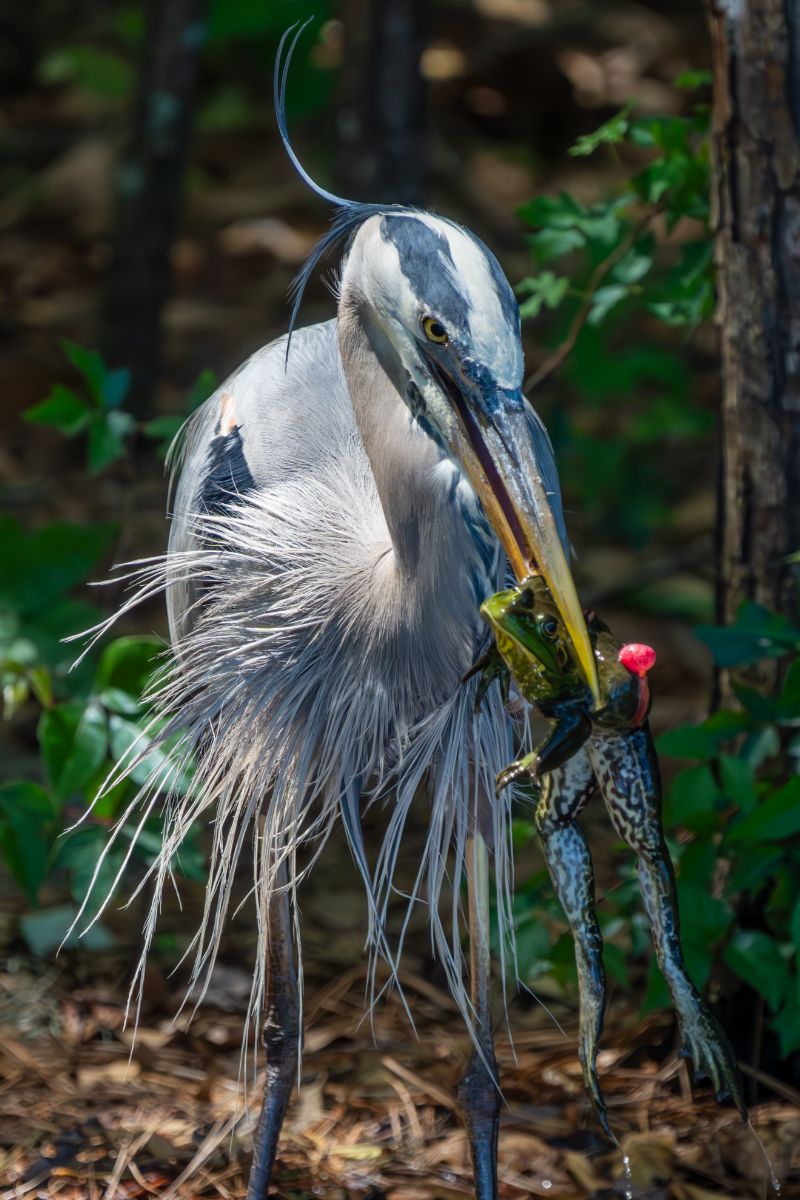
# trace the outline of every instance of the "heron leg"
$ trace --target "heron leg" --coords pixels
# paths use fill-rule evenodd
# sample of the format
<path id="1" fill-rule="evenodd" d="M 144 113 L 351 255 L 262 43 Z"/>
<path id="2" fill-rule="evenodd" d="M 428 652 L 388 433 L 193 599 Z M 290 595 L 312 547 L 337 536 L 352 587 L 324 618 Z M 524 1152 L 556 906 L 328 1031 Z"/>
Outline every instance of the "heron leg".
<path id="1" fill-rule="evenodd" d="M 723 1029 L 709 1009 L 686 971 L 680 940 L 679 916 L 673 865 L 664 836 L 661 815 L 661 786 L 657 760 L 648 728 L 644 726 L 634 732 L 591 744 L 590 752 L 594 768 L 611 819 L 617 832 L 637 856 L 640 887 L 653 938 L 657 960 L 669 990 L 683 1039 L 682 1053 L 693 1061 L 696 1077 L 709 1077 L 719 1100 L 730 1095 L 744 1120 L 748 1119 L 741 1079 L 733 1050 Z"/>
<path id="2" fill-rule="evenodd" d="M 602 958 L 602 936 L 596 915 L 593 865 L 588 846 L 576 818 L 595 788 L 594 774 L 588 754 L 583 749 L 559 769 L 543 777 L 535 819 L 550 876 L 572 932 L 579 983 L 579 1053 L 586 1089 L 604 1132 L 613 1140 L 596 1066 L 597 1049 L 603 1026 L 605 1006 L 605 977 Z"/>
<path id="3" fill-rule="evenodd" d="M 266 1078 L 264 1098 L 255 1137 L 255 1147 L 246 1200 L 266 1200 L 276 1155 L 280 1132 L 297 1072 L 300 1037 L 300 1000 L 294 951 L 290 900 L 286 891 L 279 891 L 271 900 L 269 907 L 266 990 L 262 1039 L 266 1057 Z"/>
<path id="4" fill-rule="evenodd" d="M 467 842 L 467 870 L 470 950 L 470 995 L 473 1013 L 474 1050 L 458 1089 L 458 1096 L 464 1116 L 473 1167 L 476 1200 L 497 1200 L 497 1158 L 499 1117 L 501 1100 L 497 1077 L 492 1028 L 490 976 L 489 905 L 489 857 L 487 844 L 483 836 L 477 832 Z"/>

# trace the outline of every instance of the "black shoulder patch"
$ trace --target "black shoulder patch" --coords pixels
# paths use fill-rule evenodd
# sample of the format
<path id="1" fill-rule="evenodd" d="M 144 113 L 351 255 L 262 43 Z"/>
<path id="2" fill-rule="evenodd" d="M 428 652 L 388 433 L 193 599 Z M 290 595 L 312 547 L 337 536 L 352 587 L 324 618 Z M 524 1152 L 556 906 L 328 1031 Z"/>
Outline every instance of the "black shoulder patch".
<path id="1" fill-rule="evenodd" d="M 222 514 L 230 504 L 254 488 L 254 481 L 244 454 L 239 426 L 234 426 L 228 433 L 217 433 L 209 446 L 205 464 L 204 479 L 199 496 L 201 510 L 215 514 Z"/>
<path id="2" fill-rule="evenodd" d="M 393 243 L 397 249 L 401 270 L 420 303 L 448 327 L 464 337 L 468 332 L 468 303 L 453 281 L 454 264 L 447 239 L 444 235 L 416 217 L 385 214 L 381 221 L 381 235 L 384 241 Z"/>

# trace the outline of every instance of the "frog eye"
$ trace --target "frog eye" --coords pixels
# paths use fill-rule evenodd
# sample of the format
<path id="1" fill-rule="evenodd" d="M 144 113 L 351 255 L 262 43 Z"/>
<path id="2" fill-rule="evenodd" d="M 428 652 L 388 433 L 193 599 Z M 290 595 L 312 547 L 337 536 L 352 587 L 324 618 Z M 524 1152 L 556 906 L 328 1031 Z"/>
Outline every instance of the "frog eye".
<path id="1" fill-rule="evenodd" d="M 448 340 L 448 335 L 447 331 L 440 321 L 432 316 L 424 316 L 422 319 L 422 328 L 428 340 L 440 345 L 446 344 Z"/>
<path id="2" fill-rule="evenodd" d="M 556 638 L 558 631 L 558 623 L 554 617 L 544 617 L 540 623 L 540 629 L 544 636 L 551 640 Z"/>

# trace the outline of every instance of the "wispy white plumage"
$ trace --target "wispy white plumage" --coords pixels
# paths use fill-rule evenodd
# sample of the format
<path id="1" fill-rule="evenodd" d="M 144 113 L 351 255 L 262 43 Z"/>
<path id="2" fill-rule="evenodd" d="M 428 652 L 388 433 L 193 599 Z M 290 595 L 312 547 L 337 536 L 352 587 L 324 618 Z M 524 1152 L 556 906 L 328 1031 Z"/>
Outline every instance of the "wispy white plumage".
<path id="1" fill-rule="evenodd" d="M 372 955 L 396 964 L 400 946 L 388 944 L 385 920 L 409 807 L 421 787 L 428 803 L 429 833 L 410 899 L 426 908 L 434 947 L 465 1017 L 470 1005 L 463 979 L 458 911 L 466 841 L 479 828 L 494 848 L 501 927 L 508 936 L 511 875 L 509 799 L 495 800 L 494 776 L 512 757 L 515 731 L 494 690 L 476 715 L 473 686 L 460 682 L 486 642 L 478 604 L 505 583 L 506 561 L 472 487 L 450 454 L 428 381 L 418 374 L 415 410 L 395 383 L 402 368 L 380 350 L 385 333 L 364 328 L 364 246 L 382 235 L 373 216 L 345 263 L 337 321 L 295 331 L 288 361 L 283 338 L 251 357 L 190 420 L 175 455 L 177 479 L 168 554 L 134 570 L 132 603 L 163 588 L 169 612 L 173 656 L 151 698 L 157 713 L 150 732 L 165 754 L 117 827 L 139 821 L 164 804 L 164 845 L 145 882 L 153 894 L 135 988 L 157 925 L 161 896 L 182 841 L 196 820 L 212 825 L 212 850 L 203 920 L 191 948 L 193 999 L 201 997 L 216 959 L 236 872 L 247 844 L 253 846 L 253 893 L 260 932 L 249 1015 L 255 1024 L 264 998 L 267 903 L 282 879 L 293 892 L 300 881 L 299 849 L 319 849 L 340 820 L 371 900 L 367 940 Z M 480 250 L 456 227 L 426 215 L 424 225 L 444 248 L 457 243 L 468 278 L 452 274 L 446 283 L 476 329 L 502 317 L 494 260 L 484 263 L 485 312 L 480 305 Z M 562 521 L 555 470 L 546 433 L 530 413 L 526 429 L 559 526 Z M 384 321 L 413 319 L 404 310 L 412 304 L 411 269 L 393 244 L 387 249 L 398 270 L 398 287 L 387 288 Z M 387 805 L 386 834 L 377 860 L 368 864 L 359 822 L 364 805 L 378 799 Z M 517 328 L 506 328 L 485 351 L 514 376 L 521 374 Z M 189 761 L 197 764 L 188 792 L 170 795 L 169 783 Z M 135 747 L 108 783 L 142 765 Z M 452 894 L 448 917 L 439 910 L 445 884 Z"/>

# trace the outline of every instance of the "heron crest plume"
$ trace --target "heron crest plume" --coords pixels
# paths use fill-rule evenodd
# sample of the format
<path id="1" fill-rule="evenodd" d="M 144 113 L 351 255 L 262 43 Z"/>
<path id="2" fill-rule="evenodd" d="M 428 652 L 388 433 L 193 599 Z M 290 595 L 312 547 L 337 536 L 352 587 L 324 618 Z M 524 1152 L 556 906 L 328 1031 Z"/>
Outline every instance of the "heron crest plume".
<path id="1" fill-rule="evenodd" d="M 317 265 L 338 244 L 347 240 L 367 218 L 390 210 L 412 212 L 407 206 L 354 201 L 334 194 L 317 183 L 304 167 L 292 146 L 288 131 L 286 112 L 286 90 L 290 64 L 299 39 L 314 18 L 310 17 L 301 23 L 296 23 L 285 31 L 280 40 L 276 57 L 273 80 L 274 107 L 279 134 L 284 148 L 296 172 L 310 190 L 334 209 L 330 228 L 316 244 L 290 285 L 291 307 L 287 348 L 288 355 L 292 332 L 295 326 L 305 288 Z"/>

